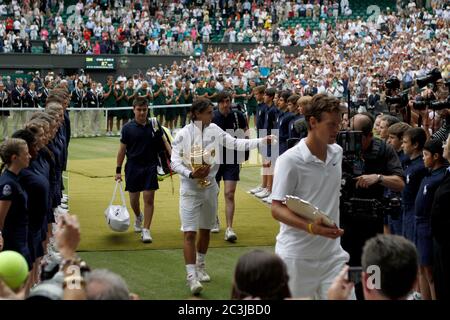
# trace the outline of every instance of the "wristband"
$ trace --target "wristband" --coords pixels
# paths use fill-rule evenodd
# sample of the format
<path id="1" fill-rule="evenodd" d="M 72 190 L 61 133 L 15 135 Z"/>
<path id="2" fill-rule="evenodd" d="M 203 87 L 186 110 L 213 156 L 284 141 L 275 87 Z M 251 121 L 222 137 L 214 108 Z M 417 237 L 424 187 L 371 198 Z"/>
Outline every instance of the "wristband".
<path id="1" fill-rule="evenodd" d="M 307 229 L 308 227 L 308 231 L 310 234 L 314 234 L 314 233 L 312 229 L 313 224 L 311 223 L 309 223 Z"/>
<path id="2" fill-rule="evenodd" d="M 121 174 L 121 171 L 122 167 L 121 166 L 117 166 L 116 169 L 116 174 Z"/>

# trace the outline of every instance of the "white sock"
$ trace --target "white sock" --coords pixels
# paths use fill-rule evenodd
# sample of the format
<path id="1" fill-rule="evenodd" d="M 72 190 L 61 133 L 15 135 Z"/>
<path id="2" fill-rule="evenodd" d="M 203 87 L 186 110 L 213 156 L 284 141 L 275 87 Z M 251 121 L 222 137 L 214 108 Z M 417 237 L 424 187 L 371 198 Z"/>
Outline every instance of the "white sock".
<path id="1" fill-rule="evenodd" d="M 187 265 L 186 266 L 187 278 L 197 277 L 196 276 L 196 266 L 193 264 L 189 264 Z"/>
<path id="2" fill-rule="evenodd" d="M 199 265 L 203 265 L 205 264 L 205 260 L 206 254 L 204 254 L 197 252 L 196 264 Z"/>

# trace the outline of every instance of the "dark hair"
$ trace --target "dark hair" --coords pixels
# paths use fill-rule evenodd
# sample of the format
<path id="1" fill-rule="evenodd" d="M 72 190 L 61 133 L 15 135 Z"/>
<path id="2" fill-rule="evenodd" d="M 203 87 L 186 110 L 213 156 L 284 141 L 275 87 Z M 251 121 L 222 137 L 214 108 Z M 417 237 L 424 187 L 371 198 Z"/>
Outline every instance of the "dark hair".
<path id="1" fill-rule="evenodd" d="M 289 289 L 288 282 L 289 278 L 286 266 L 282 260 L 275 254 L 261 250 L 253 250 L 241 256 L 235 268 L 234 281 L 231 296 L 232 299 L 243 299 L 247 297 L 253 297 L 265 300 L 278 300 L 291 297 L 291 293 Z"/>
<path id="2" fill-rule="evenodd" d="M 272 96 L 270 97 L 275 97 L 276 91 L 276 89 L 272 88 L 267 88 L 265 91 L 265 95 Z"/>
<path id="3" fill-rule="evenodd" d="M 388 134 L 391 134 L 397 136 L 398 139 L 402 139 L 403 137 L 404 132 L 405 132 L 412 127 L 408 124 L 404 122 L 398 122 L 388 127 Z"/>
<path id="4" fill-rule="evenodd" d="M 231 102 L 231 96 L 230 92 L 229 92 L 225 90 L 222 90 L 224 91 L 219 92 L 216 97 L 216 101 L 219 103 L 222 102 L 227 99 L 230 99 Z"/>
<path id="5" fill-rule="evenodd" d="M 140 97 L 138 97 L 134 99 L 133 104 L 133 108 L 136 107 L 141 106 L 148 107 L 148 102 L 146 98 Z"/>
<path id="6" fill-rule="evenodd" d="M 310 100 L 312 101 L 304 106 L 303 111 L 307 125 L 310 130 L 309 118 L 313 117 L 320 123 L 322 117 L 322 113 L 332 113 L 337 112 L 341 113 L 342 109 L 339 99 L 333 96 L 325 94 L 317 94 Z"/>
<path id="7" fill-rule="evenodd" d="M 297 102 L 300 98 L 300 96 L 296 94 L 291 94 L 293 95 L 290 95 L 286 101 L 287 101 L 288 104 L 289 102 L 295 105 L 296 105 Z"/>
<path id="8" fill-rule="evenodd" d="M 260 93 L 264 93 L 266 89 L 267 88 L 263 85 L 258 85 L 260 86 L 257 86 L 254 88 L 255 92 Z"/>
<path id="9" fill-rule="evenodd" d="M 193 102 L 190 109 L 192 120 L 194 120 L 196 119 L 195 112 L 201 113 L 206 110 L 209 106 L 213 106 L 212 101 L 206 98 L 200 97 L 193 101 Z"/>
<path id="10" fill-rule="evenodd" d="M 31 150 L 31 147 L 36 143 L 36 139 L 34 133 L 27 129 L 22 129 L 18 130 L 12 134 L 12 138 L 18 138 L 24 140 L 27 144 L 29 149 Z"/>
<path id="11" fill-rule="evenodd" d="M 441 140 L 435 139 L 431 139 L 426 142 L 423 148 L 425 150 L 429 151 L 432 155 L 437 154 L 439 155 L 439 160 L 442 164 L 443 160 L 443 145 Z"/>
<path id="12" fill-rule="evenodd" d="M 403 237 L 396 235 L 379 235 L 368 240 L 365 244 L 362 255 L 362 267 L 364 272 L 371 266 L 377 266 L 380 272 L 381 287 L 379 289 L 381 294 L 390 299 L 397 299 L 404 298 L 411 290 L 417 277 L 418 267 L 418 258 L 416 249 L 413 243 Z"/>
<path id="13" fill-rule="evenodd" d="M 407 136 L 410 138 L 412 146 L 413 145 L 417 143 L 419 148 L 417 149 L 422 150 L 427 139 L 425 130 L 424 129 L 419 127 L 414 127 L 416 128 L 411 128 L 404 132 L 404 137 Z"/>
<path id="14" fill-rule="evenodd" d="M 283 90 L 278 93 L 278 97 L 281 98 L 287 103 L 290 96 L 291 96 L 291 92 L 286 90 Z"/>

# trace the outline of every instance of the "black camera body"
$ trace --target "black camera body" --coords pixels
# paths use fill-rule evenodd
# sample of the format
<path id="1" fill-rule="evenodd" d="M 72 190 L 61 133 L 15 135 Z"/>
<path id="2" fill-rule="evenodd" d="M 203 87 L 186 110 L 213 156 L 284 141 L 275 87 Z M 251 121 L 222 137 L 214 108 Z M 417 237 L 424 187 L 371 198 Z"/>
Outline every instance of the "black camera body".
<path id="1" fill-rule="evenodd" d="M 450 108 L 450 95 L 446 100 L 442 101 L 435 100 L 433 101 L 427 100 L 417 101 L 413 102 L 413 105 L 414 109 L 419 110 L 425 110 L 428 106 L 428 108 L 436 111 L 444 109 Z"/>
<path id="2" fill-rule="evenodd" d="M 403 93 L 397 95 L 391 96 L 386 96 L 385 100 L 386 104 L 390 105 L 394 105 L 405 106 L 408 104 L 408 96 L 407 92 L 403 92 Z"/>
<path id="3" fill-rule="evenodd" d="M 392 76 L 392 77 L 385 81 L 385 87 L 390 90 L 398 90 L 400 87 L 400 80 L 396 77 Z"/>
<path id="4" fill-rule="evenodd" d="M 400 200 L 396 198 L 369 199 L 356 197 L 356 191 L 355 178 L 364 174 L 364 161 L 362 157 L 362 137 L 363 135 L 361 131 L 342 131 L 338 133 L 337 142 L 343 149 L 342 172 L 342 180 L 340 206 L 341 215 L 351 216 L 362 221 L 373 220 L 378 220 L 385 215 L 390 215 L 395 218 L 399 215 L 401 205 Z"/>
<path id="5" fill-rule="evenodd" d="M 446 100 L 436 100 L 432 98 L 427 98 L 423 100 L 418 101 L 414 101 L 413 104 L 414 109 L 419 110 L 424 110 L 428 108 L 436 111 L 448 108 L 450 108 L 450 96 L 448 96 Z M 416 79 L 416 84 L 421 88 L 428 86 L 434 90 L 435 90 L 436 86 L 436 82 L 442 78 L 441 73 L 437 68 L 429 72 L 426 76 Z M 445 84 L 450 90 L 450 80 L 446 80 Z"/>
<path id="6" fill-rule="evenodd" d="M 438 70 L 440 69 L 435 68 L 425 76 L 420 78 L 416 79 L 416 84 L 421 88 L 422 88 L 429 84 L 433 84 L 437 82 L 438 80 L 442 79 L 441 72 Z"/>

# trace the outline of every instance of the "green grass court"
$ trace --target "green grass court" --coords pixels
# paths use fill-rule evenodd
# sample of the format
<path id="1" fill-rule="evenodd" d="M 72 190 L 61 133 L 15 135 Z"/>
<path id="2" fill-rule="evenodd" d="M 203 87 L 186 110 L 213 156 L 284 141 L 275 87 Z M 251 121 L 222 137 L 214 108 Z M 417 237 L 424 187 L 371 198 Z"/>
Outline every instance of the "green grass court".
<path id="1" fill-rule="evenodd" d="M 117 233 L 110 230 L 107 225 L 103 213 L 110 202 L 114 186 L 113 174 L 116 166 L 116 157 L 119 141 L 118 137 L 71 139 L 69 152 L 70 158 L 68 166 L 68 191 L 70 198 L 70 213 L 78 215 L 81 225 L 81 234 L 80 255 L 92 268 L 107 268 L 123 276 L 132 291 L 140 295 L 144 299 L 184 299 L 192 297 L 185 283 L 185 271 L 182 247 L 183 241 L 178 211 L 179 197 L 179 182 L 177 174 L 173 177 L 174 191 L 173 195 L 170 177 L 161 182 L 155 198 L 155 211 L 151 229 L 153 244 L 144 244 L 140 242 L 140 235 L 133 232 L 132 227 L 126 233 Z M 273 250 L 276 235 L 278 231 L 278 224 L 271 216 L 269 206 L 246 193 L 249 188 L 258 184 L 260 180 L 260 167 L 253 165 L 244 165 L 236 193 L 236 205 L 234 228 L 238 236 L 238 242 L 233 245 L 223 240 L 225 223 L 223 193 L 219 197 L 219 217 L 221 221 L 221 233 L 212 235 L 206 262 L 212 281 L 206 284 L 201 299 L 229 299 L 234 268 L 238 258 L 244 253 L 257 247 L 266 250 Z M 128 203 L 128 209 L 132 216 L 132 211 Z"/>

